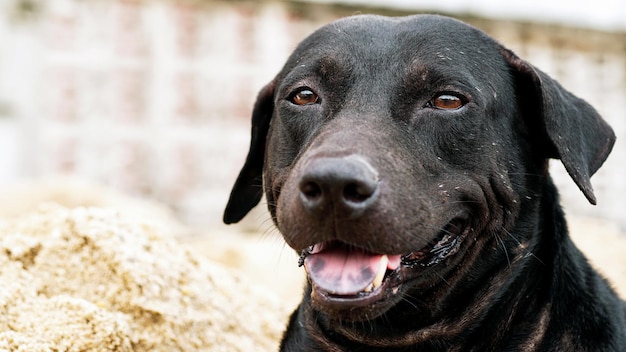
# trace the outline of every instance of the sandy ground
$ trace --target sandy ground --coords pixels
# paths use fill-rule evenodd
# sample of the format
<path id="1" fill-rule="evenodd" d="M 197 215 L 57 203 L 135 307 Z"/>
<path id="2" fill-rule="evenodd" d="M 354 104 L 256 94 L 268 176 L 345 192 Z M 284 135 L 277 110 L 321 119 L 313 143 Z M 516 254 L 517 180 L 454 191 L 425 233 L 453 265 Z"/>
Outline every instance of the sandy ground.
<path id="1" fill-rule="evenodd" d="M 12 352 L 85 351 L 137 352 L 202 351 L 275 351 L 284 330 L 288 309 L 274 293 L 250 281 L 243 275 L 193 252 L 168 233 L 162 225 L 123 214 L 114 209 L 76 207 L 68 208 L 48 204 L 33 212 L 11 219 L 0 219 L 0 346 L 0 351 Z"/>

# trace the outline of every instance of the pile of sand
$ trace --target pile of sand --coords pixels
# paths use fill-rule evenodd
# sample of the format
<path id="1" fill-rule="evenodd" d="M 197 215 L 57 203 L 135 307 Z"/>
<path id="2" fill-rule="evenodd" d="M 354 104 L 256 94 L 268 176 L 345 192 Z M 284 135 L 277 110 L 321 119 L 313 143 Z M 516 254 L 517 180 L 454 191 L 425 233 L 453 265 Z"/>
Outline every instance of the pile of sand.
<path id="1" fill-rule="evenodd" d="M 114 351 L 275 351 L 285 325 L 286 310 L 275 297 L 263 289 L 247 282 L 233 272 L 196 255 L 149 223 L 125 217 L 112 210 L 96 208 L 67 208 L 49 206 L 34 213 L 0 223 L 0 351 L 83 351 L 87 350 Z"/>

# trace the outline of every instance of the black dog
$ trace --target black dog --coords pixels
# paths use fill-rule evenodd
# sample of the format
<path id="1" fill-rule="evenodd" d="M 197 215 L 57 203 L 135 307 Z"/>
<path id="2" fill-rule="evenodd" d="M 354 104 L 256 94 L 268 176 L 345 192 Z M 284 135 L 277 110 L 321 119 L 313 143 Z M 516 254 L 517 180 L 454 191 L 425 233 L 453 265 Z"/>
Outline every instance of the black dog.
<path id="1" fill-rule="evenodd" d="M 333 22 L 312 34 L 299 45 L 277 77 L 260 92 L 252 117 L 252 139 L 249 154 L 231 195 L 223 220 L 227 223 L 237 222 L 260 200 L 262 178 L 271 216 L 287 243 L 298 252 L 310 279 L 301 304 L 292 317 L 280 349 L 291 351 L 626 351 L 626 307 L 570 240 L 556 190 L 548 173 L 548 158 L 559 159 L 591 204 L 596 202 L 589 179 L 607 158 L 615 139 L 611 129 L 590 105 L 566 91 L 555 81 L 515 55 L 482 32 L 456 20 L 435 16 L 415 16 L 395 19 L 373 16 L 357 16 Z"/>

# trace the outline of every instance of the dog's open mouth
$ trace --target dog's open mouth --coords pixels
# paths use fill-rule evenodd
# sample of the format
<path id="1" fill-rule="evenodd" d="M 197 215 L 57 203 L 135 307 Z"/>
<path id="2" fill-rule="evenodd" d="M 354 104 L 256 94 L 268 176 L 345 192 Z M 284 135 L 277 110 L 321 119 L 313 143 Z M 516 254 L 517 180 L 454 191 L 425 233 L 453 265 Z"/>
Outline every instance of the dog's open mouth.
<path id="1" fill-rule="evenodd" d="M 359 247 L 335 240 L 316 244 L 302 251 L 299 264 L 305 268 L 317 299 L 337 308 L 352 308 L 366 306 L 397 294 L 401 285 L 405 282 L 419 276 L 420 272 L 441 262 L 457 253 L 463 240 L 469 231 L 468 221 L 464 218 L 452 220 L 427 246 L 403 255 L 374 253 L 363 249 Z"/>

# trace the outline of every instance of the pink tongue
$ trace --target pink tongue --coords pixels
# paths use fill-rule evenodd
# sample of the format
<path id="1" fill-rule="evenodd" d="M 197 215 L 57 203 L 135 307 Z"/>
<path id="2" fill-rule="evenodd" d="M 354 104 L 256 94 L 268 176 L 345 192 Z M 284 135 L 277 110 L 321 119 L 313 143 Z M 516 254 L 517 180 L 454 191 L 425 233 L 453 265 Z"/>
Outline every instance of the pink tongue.
<path id="1" fill-rule="evenodd" d="M 382 255 L 376 254 L 366 253 L 362 251 L 349 251 L 344 248 L 332 248 L 307 256 L 304 263 L 310 278 L 318 287 L 332 294 L 343 295 L 353 295 L 362 291 L 372 283 L 380 266 Z"/>

